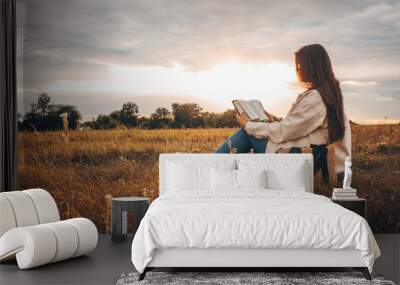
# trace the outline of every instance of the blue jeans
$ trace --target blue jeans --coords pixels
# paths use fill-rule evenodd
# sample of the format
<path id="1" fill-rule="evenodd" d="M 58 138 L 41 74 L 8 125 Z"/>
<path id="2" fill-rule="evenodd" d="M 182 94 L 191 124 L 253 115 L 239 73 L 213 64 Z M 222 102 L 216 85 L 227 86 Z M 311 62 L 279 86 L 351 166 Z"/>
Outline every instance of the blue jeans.
<path id="1" fill-rule="evenodd" d="M 232 148 L 236 148 L 236 153 L 249 153 L 252 149 L 256 153 L 265 153 L 267 144 L 267 139 L 265 138 L 259 139 L 255 137 L 250 135 L 242 128 L 239 130 L 225 141 L 222 145 L 219 146 L 215 153 L 230 153 Z"/>

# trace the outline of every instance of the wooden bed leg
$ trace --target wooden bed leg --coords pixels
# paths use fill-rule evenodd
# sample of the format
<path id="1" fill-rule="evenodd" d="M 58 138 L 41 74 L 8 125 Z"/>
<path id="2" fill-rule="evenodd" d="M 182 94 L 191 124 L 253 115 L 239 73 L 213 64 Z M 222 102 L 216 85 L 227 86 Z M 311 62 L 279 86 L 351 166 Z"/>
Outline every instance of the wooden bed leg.
<path id="1" fill-rule="evenodd" d="M 142 281 L 145 277 L 148 270 L 147 267 L 146 267 L 143 272 L 139 274 L 138 281 Z"/>
<path id="2" fill-rule="evenodd" d="M 362 272 L 366 280 L 372 280 L 371 276 L 367 267 L 358 267 L 353 269 L 356 269 L 354 270 L 360 271 Z"/>

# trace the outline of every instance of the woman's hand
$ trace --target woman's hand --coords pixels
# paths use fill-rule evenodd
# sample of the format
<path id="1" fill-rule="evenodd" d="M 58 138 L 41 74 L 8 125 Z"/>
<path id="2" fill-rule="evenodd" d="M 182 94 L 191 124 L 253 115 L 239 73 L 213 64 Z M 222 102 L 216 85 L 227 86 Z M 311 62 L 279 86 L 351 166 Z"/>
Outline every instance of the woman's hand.
<path id="1" fill-rule="evenodd" d="M 270 122 L 270 123 L 277 122 L 281 121 L 282 119 L 283 118 L 279 118 L 271 114 L 266 111 L 265 112 L 265 113 L 268 118 Z"/>
<path id="2" fill-rule="evenodd" d="M 247 115 L 244 112 L 241 116 L 239 113 L 236 113 L 236 119 L 237 123 L 241 126 L 240 127 L 244 128 L 249 120 L 248 119 Z"/>

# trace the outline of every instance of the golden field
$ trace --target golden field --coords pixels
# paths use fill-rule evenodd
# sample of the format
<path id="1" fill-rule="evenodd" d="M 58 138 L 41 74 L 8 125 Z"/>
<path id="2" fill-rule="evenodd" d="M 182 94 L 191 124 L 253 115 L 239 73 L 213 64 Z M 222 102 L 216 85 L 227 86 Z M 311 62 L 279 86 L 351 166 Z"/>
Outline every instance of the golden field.
<path id="1" fill-rule="evenodd" d="M 154 199 L 158 196 L 158 154 L 168 152 L 211 152 L 231 134 L 236 130 L 232 129 L 185 129 L 147 130 L 132 129 L 128 130 L 51 132 L 43 133 L 19 133 L 20 152 L 19 177 L 19 189 L 38 187 L 46 189 L 54 196 L 63 219 L 80 216 L 89 218 L 95 222 L 100 232 L 109 231 L 109 202 L 111 196 L 144 196 Z M 352 186 L 358 189 L 358 195 L 368 199 L 368 220 L 374 232 L 385 233 L 400 233 L 400 125 L 353 125 L 352 129 L 353 141 L 353 181 Z M 318 187 L 314 192 L 330 196 L 331 187 Z"/>

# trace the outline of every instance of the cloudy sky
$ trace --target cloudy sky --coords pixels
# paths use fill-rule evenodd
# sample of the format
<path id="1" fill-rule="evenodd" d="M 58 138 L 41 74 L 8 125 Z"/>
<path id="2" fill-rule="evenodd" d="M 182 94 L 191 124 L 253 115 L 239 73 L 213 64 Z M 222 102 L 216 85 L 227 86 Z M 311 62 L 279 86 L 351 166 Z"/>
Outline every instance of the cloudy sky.
<path id="1" fill-rule="evenodd" d="M 387 119 L 400 119 L 400 1 L 357 0 L 349 1 L 246 1 L 184 0 L 178 1 L 154 0 L 18 0 L 18 35 L 19 91 L 20 113 L 25 112 L 40 92 L 47 92 L 58 103 L 76 105 L 86 119 L 118 109 L 124 102 L 131 101 L 138 103 L 141 114 L 148 115 L 158 106 L 169 107 L 172 102 L 198 102 L 205 110 L 222 111 L 231 107 L 231 100 L 241 98 L 260 98 L 266 109 L 279 115 L 284 115 L 294 97 L 300 90 L 295 81 L 292 53 L 305 44 L 322 43 L 330 54 L 336 75 L 341 82 L 347 113 L 354 121 L 365 122 Z"/>

